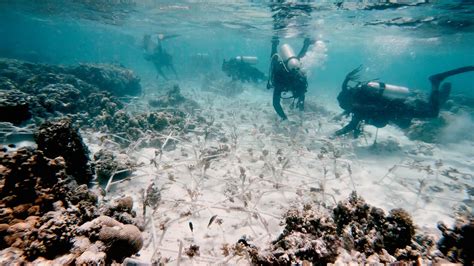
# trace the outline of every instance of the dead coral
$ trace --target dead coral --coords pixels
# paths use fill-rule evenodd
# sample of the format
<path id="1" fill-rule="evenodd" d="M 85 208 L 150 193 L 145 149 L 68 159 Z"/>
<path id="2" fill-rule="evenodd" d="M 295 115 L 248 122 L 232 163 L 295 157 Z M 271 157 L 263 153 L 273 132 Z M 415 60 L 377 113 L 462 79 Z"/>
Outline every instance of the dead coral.
<path id="1" fill-rule="evenodd" d="M 321 212 L 308 208 L 304 210 L 290 210 L 285 216 L 285 228 L 282 234 L 271 245 L 268 249 L 262 252 L 258 252 L 255 248 L 251 248 L 250 251 L 252 262 L 258 265 L 267 265 L 271 264 L 282 265 L 287 265 L 300 262 L 304 260 L 310 261 L 316 265 L 323 265 L 334 262 L 338 254 L 338 249 L 341 245 L 340 241 L 336 233 L 336 227 L 332 219 L 327 212 Z"/>

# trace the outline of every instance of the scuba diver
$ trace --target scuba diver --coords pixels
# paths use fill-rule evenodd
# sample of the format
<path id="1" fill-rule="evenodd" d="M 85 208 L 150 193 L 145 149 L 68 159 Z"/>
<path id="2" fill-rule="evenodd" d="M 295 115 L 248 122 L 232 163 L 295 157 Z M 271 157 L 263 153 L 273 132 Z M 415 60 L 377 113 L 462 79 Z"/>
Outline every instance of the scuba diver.
<path id="1" fill-rule="evenodd" d="M 310 24 L 311 14 L 313 8 L 308 1 L 298 1 L 272 0 L 269 5 L 272 13 L 274 35 L 272 39 L 271 60 L 268 80 L 267 85 L 267 89 L 274 88 L 273 97 L 273 107 L 282 120 L 286 120 L 287 117 L 283 110 L 280 102 L 283 92 L 293 92 L 291 98 L 297 99 L 296 107 L 302 111 L 304 107 L 305 94 L 308 86 L 306 74 L 302 70 L 300 60 L 306 53 L 310 45 L 315 42 L 306 37 L 303 46 L 298 55 L 296 56 L 292 48 L 287 43 L 280 46 L 279 53 L 277 50 L 279 43 L 278 35 L 292 36 L 295 32 L 300 33 L 304 27 Z M 294 107 L 294 100 L 291 106 Z"/>
<path id="2" fill-rule="evenodd" d="M 352 114 L 352 118 L 348 125 L 337 131 L 335 135 L 341 135 L 353 132 L 355 139 L 360 135 L 362 122 L 372 125 L 378 128 L 385 127 L 388 123 L 392 123 L 402 128 L 406 128 L 410 126 L 412 118 L 433 118 L 438 116 L 441 107 L 447 100 L 451 91 L 451 83 L 447 82 L 440 84 L 448 77 L 470 71 L 474 71 L 474 66 L 468 66 L 459 68 L 433 75 L 429 77 L 432 89 L 428 101 L 414 97 L 410 97 L 410 92 L 408 88 L 404 87 L 387 84 L 378 81 L 360 82 L 358 80 L 362 66 L 360 66 L 346 75 L 345 79 L 342 85 L 342 90 L 337 97 L 340 107 L 345 110 L 343 114 L 348 115 Z M 355 86 L 349 86 L 349 82 L 354 82 Z"/>
<path id="3" fill-rule="evenodd" d="M 168 78 L 161 69 L 165 67 L 173 72 L 176 78 L 179 78 L 173 64 L 173 60 L 171 55 L 164 49 L 162 45 L 162 41 L 169 38 L 175 37 L 178 35 L 170 35 L 166 36 L 162 34 L 158 34 L 157 43 L 153 42 L 150 34 L 146 34 L 143 39 L 144 56 L 145 60 L 150 61 L 153 63 L 157 71 L 157 77 L 162 76 L 166 81 Z"/>
<path id="4" fill-rule="evenodd" d="M 306 37 L 303 45 L 297 57 L 290 45 L 286 44 L 281 45 L 278 54 L 277 51 L 279 41 L 278 37 L 273 37 L 272 42 L 272 53 L 269 77 L 267 84 L 267 89 L 273 88 L 273 106 L 278 115 L 285 121 L 287 117 L 283 110 L 280 102 L 283 92 L 290 92 L 293 94 L 290 98 L 294 98 L 291 108 L 293 108 L 295 99 L 297 100 L 296 107 L 302 112 L 304 109 L 305 94 L 308 86 L 306 74 L 302 71 L 300 59 L 305 55 L 310 45 L 315 42 Z"/>
<path id="5" fill-rule="evenodd" d="M 237 56 L 226 61 L 225 58 L 222 65 L 222 71 L 227 74 L 227 76 L 231 77 L 233 81 L 238 80 L 245 82 L 252 82 L 256 83 L 264 80 L 267 78 L 263 72 L 252 66 L 253 65 L 257 64 L 259 58 L 251 56 Z"/>

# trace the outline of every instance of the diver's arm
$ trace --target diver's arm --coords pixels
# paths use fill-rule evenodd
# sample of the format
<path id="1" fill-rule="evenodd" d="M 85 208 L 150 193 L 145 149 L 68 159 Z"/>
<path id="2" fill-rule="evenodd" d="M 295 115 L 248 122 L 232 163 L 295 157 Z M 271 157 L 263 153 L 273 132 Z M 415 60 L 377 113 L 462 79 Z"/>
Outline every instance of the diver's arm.
<path id="1" fill-rule="evenodd" d="M 266 87 L 269 89 L 273 87 L 272 81 L 273 77 L 274 64 L 278 63 L 277 62 L 277 58 L 275 56 L 277 52 L 277 49 L 279 42 L 278 36 L 273 36 L 272 39 L 271 59 L 270 64 L 268 78 Z"/>
<path id="2" fill-rule="evenodd" d="M 351 120 L 348 125 L 347 125 L 341 129 L 336 131 L 335 134 L 337 136 L 343 135 L 348 133 L 352 131 L 355 133 L 358 131 L 359 125 L 361 121 L 361 120 L 358 116 L 354 115 L 353 116 Z"/>
<path id="3" fill-rule="evenodd" d="M 305 38 L 304 41 L 303 46 L 300 51 L 297 57 L 299 58 L 297 59 L 300 59 L 305 56 L 310 45 L 314 43 L 314 41 L 313 41 L 309 38 Z"/>
<path id="4" fill-rule="evenodd" d="M 273 35 L 271 43 L 272 41 L 271 57 L 273 60 L 273 56 L 277 53 L 277 48 L 279 43 L 279 39 L 278 36 L 274 36 Z"/>
<path id="5" fill-rule="evenodd" d="M 444 72 L 433 75 L 429 77 L 432 86 L 432 90 L 438 90 L 440 85 L 442 81 L 448 77 L 459 74 L 471 71 L 474 71 L 474 66 L 466 66 L 464 67 L 458 68 Z"/>

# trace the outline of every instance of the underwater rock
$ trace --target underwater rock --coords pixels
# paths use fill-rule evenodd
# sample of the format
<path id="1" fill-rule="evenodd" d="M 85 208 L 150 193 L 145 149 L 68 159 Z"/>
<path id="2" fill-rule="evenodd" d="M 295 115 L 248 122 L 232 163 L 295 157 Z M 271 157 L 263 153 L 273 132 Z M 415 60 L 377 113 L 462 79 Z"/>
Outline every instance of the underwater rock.
<path id="1" fill-rule="evenodd" d="M 105 249 L 104 251 L 107 255 L 107 260 L 115 260 L 120 261 L 138 252 L 143 247 L 143 239 L 140 231 L 136 226 L 128 224 L 123 224 L 108 216 L 99 216 L 99 217 L 80 226 L 77 231 L 80 235 L 84 235 L 93 241 L 98 240 L 104 243 Z"/>
<path id="2" fill-rule="evenodd" d="M 94 166 L 97 179 L 100 185 L 105 185 L 113 174 L 116 179 L 122 179 L 130 175 L 133 170 L 137 167 L 137 164 L 133 161 L 125 154 L 120 154 L 116 155 L 112 152 L 108 150 L 102 149 L 94 154 L 93 168 Z"/>
<path id="3" fill-rule="evenodd" d="M 222 95 L 222 96 L 231 98 L 243 93 L 244 87 L 242 83 L 237 81 L 225 81 L 221 79 L 217 79 L 215 76 L 207 75 L 204 80 L 200 90 L 208 92 L 215 94 Z"/>
<path id="4" fill-rule="evenodd" d="M 40 126 L 37 133 L 35 135 L 35 139 L 39 150 L 42 150 L 47 157 L 52 158 L 62 156 L 66 162 L 66 172 L 74 177 L 78 183 L 85 184 L 89 182 L 92 178 L 92 171 L 89 162 L 88 154 L 89 152 L 77 130 L 78 129 L 73 128 L 69 119 L 64 119 L 54 122 L 47 122 Z"/>
<path id="5" fill-rule="evenodd" d="M 31 98 L 26 94 L 16 89 L 10 90 L 0 90 L 0 121 L 10 122 L 14 124 L 19 124 L 22 122 L 31 118 L 31 114 L 29 109 L 30 105 Z"/>
<path id="6" fill-rule="evenodd" d="M 155 99 L 152 99 L 148 102 L 151 107 L 158 108 L 176 108 L 183 109 L 187 111 L 191 111 L 194 109 L 200 108 L 199 107 L 198 103 L 193 100 L 188 99 L 184 97 L 181 93 L 179 85 L 175 85 L 164 94 Z"/>
<path id="7" fill-rule="evenodd" d="M 113 218 L 119 222 L 123 224 L 130 224 L 138 226 L 136 227 L 142 226 L 136 218 L 136 213 L 133 209 L 133 200 L 131 196 L 127 196 L 116 199 L 109 203 L 104 204 L 100 209 L 100 213 L 107 216 Z"/>
<path id="8" fill-rule="evenodd" d="M 136 95 L 141 93 L 140 79 L 130 70 L 120 66 L 105 64 L 81 64 L 78 66 L 69 68 L 66 71 L 71 74 L 88 83 L 95 85 L 102 90 L 108 91 L 117 96 L 132 95 Z"/>

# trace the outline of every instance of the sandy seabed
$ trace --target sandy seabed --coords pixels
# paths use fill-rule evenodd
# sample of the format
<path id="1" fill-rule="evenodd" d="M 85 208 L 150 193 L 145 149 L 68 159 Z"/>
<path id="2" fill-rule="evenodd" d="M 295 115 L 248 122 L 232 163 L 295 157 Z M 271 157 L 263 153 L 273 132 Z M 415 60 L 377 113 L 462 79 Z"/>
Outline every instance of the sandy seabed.
<path id="1" fill-rule="evenodd" d="M 148 208 L 145 215 L 144 247 L 139 254 L 138 260 L 149 261 L 161 258 L 171 264 L 191 265 L 214 264 L 251 264 L 249 258 L 226 252 L 229 246 L 244 238 L 255 245 L 263 248 L 280 235 L 283 229 L 282 216 L 291 208 L 301 209 L 306 204 L 333 206 L 355 191 L 370 204 L 388 211 L 394 208 L 403 208 L 411 214 L 419 232 L 439 235 L 436 225 L 437 220 L 451 225 L 456 213 L 472 210 L 473 204 L 468 191 L 474 184 L 474 143 L 467 140 L 445 145 L 433 144 L 410 140 L 397 128 L 389 126 L 377 131 L 374 127 L 366 126 L 364 136 L 358 139 L 350 137 L 331 137 L 334 132 L 345 124 L 347 120 L 337 121 L 332 118 L 340 111 L 334 98 L 308 96 L 305 113 L 287 110 L 289 121 L 279 122 L 271 104 L 271 92 L 249 86 L 240 95 L 229 98 L 200 90 L 194 83 L 181 85 L 183 95 L 198 102 L 201 107 L 200 114 L 205 117 L 207 125 L 184 133 L 172 131 L 163 135 L 163 147 L 141 148 L 133 142 L 127 150 L 127 155 L 141 163 L 128 179 L 110 182 L 108 197 L 133 196 L 137 213 L 142 214 L 145 190 L 153 183 L 159 190 L 159 204 L 155 209 Z M 104 148 L 100 133 L 82 131 L 82 135 L 92 153 Z M 137 100 L 135 104 L 146 106 L 146 99 L 153 98 L 150 87 L 145 98 Z M 375 134 L 378 140 L 374 146 Z M 115 149 L 112 144 L 107 149 Z"/>

